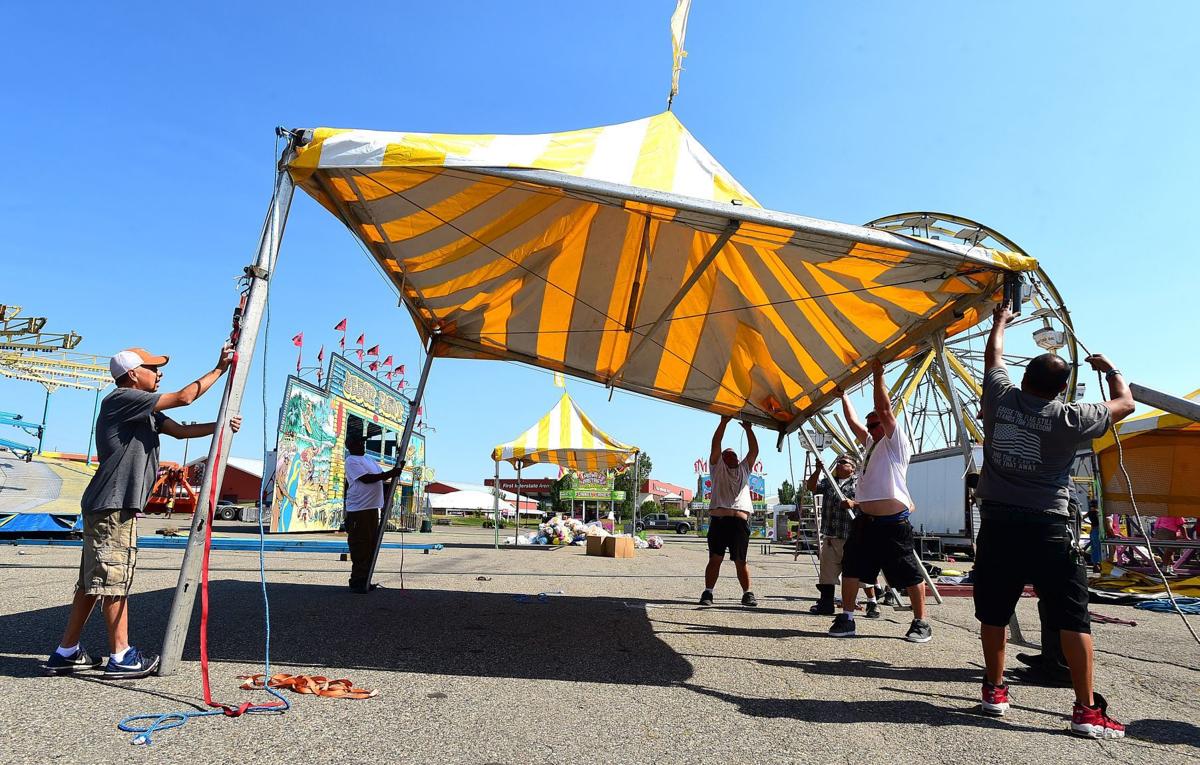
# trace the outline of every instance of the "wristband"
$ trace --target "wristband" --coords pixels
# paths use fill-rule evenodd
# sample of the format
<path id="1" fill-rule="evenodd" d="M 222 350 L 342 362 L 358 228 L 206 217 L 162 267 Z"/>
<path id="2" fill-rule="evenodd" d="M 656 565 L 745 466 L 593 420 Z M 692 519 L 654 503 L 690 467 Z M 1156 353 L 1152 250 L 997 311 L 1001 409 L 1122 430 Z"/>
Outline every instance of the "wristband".
<path id="1" fill-rule="evenodd" d="M 1111 381 L 1113 377 L 1117 376 L 1122 375 L 1122 372 L 1118 369 L 1115 368 L 1110 370 L 1105 373 L 1105 379 Z"/>

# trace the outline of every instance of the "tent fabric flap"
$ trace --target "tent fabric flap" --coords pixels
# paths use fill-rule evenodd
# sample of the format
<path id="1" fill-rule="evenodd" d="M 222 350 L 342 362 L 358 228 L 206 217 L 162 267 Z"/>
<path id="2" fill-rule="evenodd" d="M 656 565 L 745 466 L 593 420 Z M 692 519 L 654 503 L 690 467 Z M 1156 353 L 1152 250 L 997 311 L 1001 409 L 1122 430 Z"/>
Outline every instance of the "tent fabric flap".
<path id="1" fill-rule="evenodd" d="M 492 460 L 519 464 L 545 463 L 585 471 L 600 471 L 624 467 L 633 457 L 639 448 L 618 442 L 594 424 L 588 416 L 565 392 L 556 405 L 534 425 L 513 441 L 499 445 L 492 451 Z"/>
<path id="2" fill-rule="evenodd" d="M 1007 272 L 1036 268 L 1036 260 L 975 246 L 932 241 L 763 209 L 670 113 L 618 125 L 536 136 L 457 135 L 316 129 L 288 166 L 297 183 L 346 224 L 371 252 L 437 356 L 515 360 L 709 411 L 724 413 L 777 429 L 791 427 L 829 402 L 837 385 L 847 387 L 868 375 L 870 359 L 906 356 L 934 333 L 963 331 L 986 316 Z"/>

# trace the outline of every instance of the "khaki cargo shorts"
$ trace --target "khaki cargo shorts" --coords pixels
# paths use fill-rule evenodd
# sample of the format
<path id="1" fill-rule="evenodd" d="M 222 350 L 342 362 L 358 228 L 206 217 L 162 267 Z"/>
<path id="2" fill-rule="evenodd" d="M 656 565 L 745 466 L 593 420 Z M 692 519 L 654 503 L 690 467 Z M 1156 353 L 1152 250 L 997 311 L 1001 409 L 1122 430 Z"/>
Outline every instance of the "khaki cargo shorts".
<path id="1" fill-rule="evenodd" d="M 83 546 L 78 581 L 75 589 L 87 595 L 108 596 L 127 596 L 132 582 L 137 554 L 136 510 L 118 509 L 95 513 L 84 513 L 83 518 Z"/>

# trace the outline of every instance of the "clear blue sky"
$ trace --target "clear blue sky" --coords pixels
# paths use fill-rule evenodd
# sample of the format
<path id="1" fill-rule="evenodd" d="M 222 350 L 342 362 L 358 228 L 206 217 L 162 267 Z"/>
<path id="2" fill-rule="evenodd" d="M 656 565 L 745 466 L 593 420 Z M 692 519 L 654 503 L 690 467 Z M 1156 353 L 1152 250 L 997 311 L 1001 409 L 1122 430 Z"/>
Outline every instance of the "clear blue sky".
<path id="1" fill-rule="evenodd" d="M 273 128 L 328 126 L 469 133 L 548 132 L 625 121 L 662 111 L 669 82 L 671 1 L 494 3 L 444 2 L 264 5 L 253 3 L 79 5 L 70 10 L 30 3 L 9 6 L 0 60 L 5 76 L 6 182 L 0 185 L 0 300 L 50 318 L 47 331 L 77 330 L 86 338 L 79 350 L 107 354 L 134 344 L 173 355 L 163 385 L 177 388 L 210 367 L 228 327 L 236 274 L 251 260 L 272 184 Z M 1063 294 L 1085 343 L 1110 355 L 1134 380 L 1179 393 L 1200 386 L 1195 363 L 1198 205 L 1200 90 L 1195 41 L 1200 5 L 1179 1 L 1140 6 L 1114 2 L 921 3 L 732 3 L 695 0 L 676 115 L 767 207 L 850 223 L 917 208 L 951 212 L 992 225 L 1042 261 Z M 271 442 L 285 377 L 296 361 L 291 336 L 304 330 L 309 361 L 342 317 L 411 368 L 417 365 L 416 333 L 380 277 L 341 225 L 303 194 L 296 195 L 273 292 L 266 393 Z M 438 361 L 429 389 L 430 459 L 442 478 L 476 481 L 491 473 L 490 447 L 520 433 L 555 402 L 557 392 L 545 373 L 496 362 Z M 691 484 L 693 461 L 705 454 L 715 417 L 672 406 L 573 382 L 569 390 L 603 428 L 650 451 L 659 479 Z M 91 395 L 62 390 L 51 402 L 47 447 L 82 452 L 90 425 Z M 262 447 L 262 382 L 253 375 L 234 454 L 257 457 Z M 0 409 L 40 416 L 43 394 L 38 386 L 0 380 Z M 788 474 L 787 458 L 764 449 L 771 490 Z M 176 419 L 211 419 L 220 398 L 215 391 Z M 163 458 L 178 459 L 179 443 L 167 442 Z"/>

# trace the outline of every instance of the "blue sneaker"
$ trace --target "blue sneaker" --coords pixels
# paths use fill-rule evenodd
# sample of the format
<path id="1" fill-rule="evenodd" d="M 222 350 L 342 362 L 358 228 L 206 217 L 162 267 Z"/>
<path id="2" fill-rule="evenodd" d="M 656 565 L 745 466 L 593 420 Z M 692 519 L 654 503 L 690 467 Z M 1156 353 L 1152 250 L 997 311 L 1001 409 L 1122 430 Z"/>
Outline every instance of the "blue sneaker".
<path id="1" fill-rule="evenodd" d="M 152 655 L 148 656 L 144 655 L 136 647 L 130 647 L 122 662 L 117 662 L 110 656 L 103 675 L 105 679 L 137 679 L 147 677 L 155 671 L 159 664 L 159 657 Z"/>
<path id="2" fill-rule="evenodd" d="M 46 675 L 51 676 L 71 674 L 79 670 L 94 669 L 100 665 L 100 660 L 91 658 L 84 649 L 79 648 L 70 657 L 64 657 L 56 651 L 52 653 L 42 667 Z"/>

